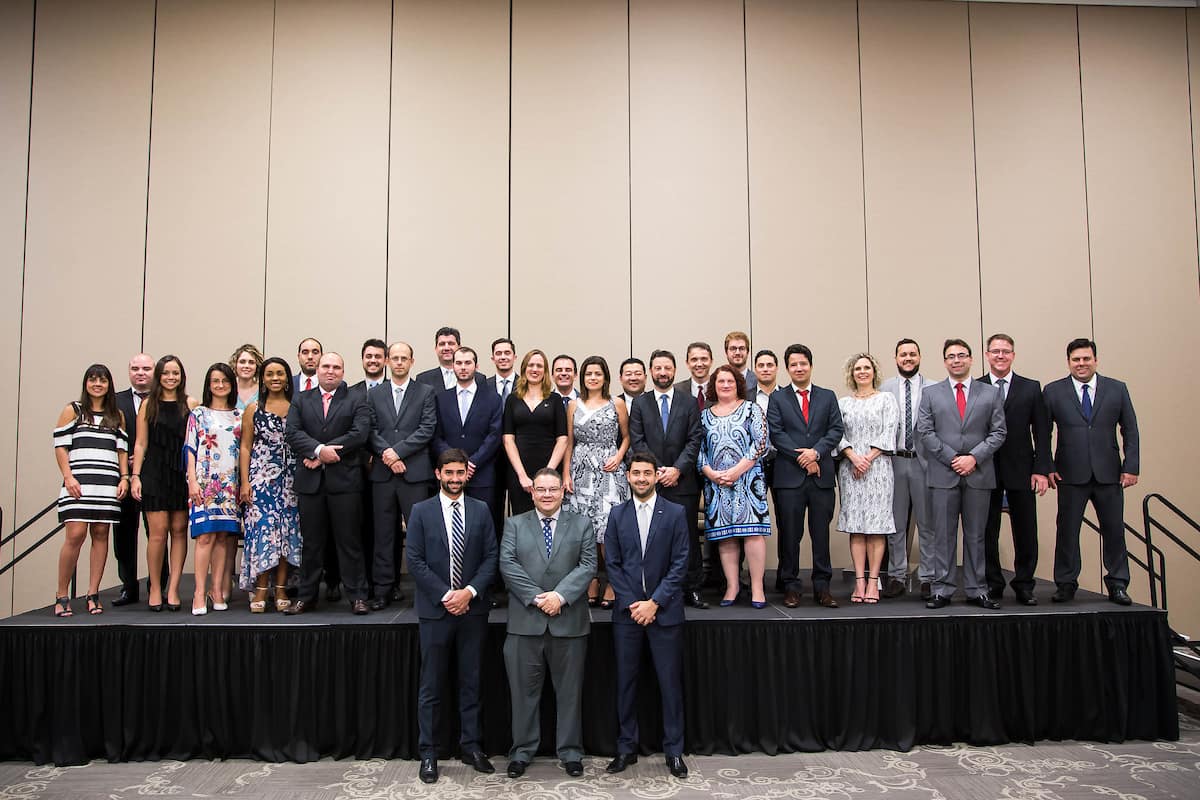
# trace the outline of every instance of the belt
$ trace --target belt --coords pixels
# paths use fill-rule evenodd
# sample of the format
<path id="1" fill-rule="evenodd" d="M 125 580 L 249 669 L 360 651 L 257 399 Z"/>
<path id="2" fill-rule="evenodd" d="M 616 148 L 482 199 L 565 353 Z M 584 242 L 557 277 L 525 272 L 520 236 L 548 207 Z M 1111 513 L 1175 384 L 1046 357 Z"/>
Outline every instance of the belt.
<path id="1" fill-rule="evenodd" d="M 893 457 L 907 458 L 908 459 L 916 458 L 916 452 L 907 450 L 897 450 L 892 453 Z"/>

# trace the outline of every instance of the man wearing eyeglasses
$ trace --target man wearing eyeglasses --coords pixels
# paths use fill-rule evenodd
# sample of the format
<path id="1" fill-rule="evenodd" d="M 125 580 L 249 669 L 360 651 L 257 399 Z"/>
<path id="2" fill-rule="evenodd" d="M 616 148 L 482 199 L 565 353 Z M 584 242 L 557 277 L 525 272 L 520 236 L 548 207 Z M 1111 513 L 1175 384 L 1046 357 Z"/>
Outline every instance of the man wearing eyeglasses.
<path id="1" fill-rule="evenodd" d="M 995 455 L 997 486 L 992 490 L 985 533 L 986 580 L 990 597 L 998 601 L 1004 592 L 1005 581 L 1000 562 L 999 541 L 1002 508 L 1007 500 L 1014 551 L 1014 575 L 1011 585 L 1019 604 L 1030 606 L 1038 604 L 1033 592 L 1038 555 L 1038 532 L 1035 497 L 1044 495 L 1048 487 L 1048 476 L 1053 469 L 1050 457 L 1050 429 L 1047 411 L 1041 397 L 1041 383 L 1014 373 L 1015 345 L 1013 337 L 999 332 L 988 339 L 986 353 L 989 369 L 980 380 L 996 387 L 1000 392 L 1006 418 L 1007 438 Z"/>
<path id="2" fill-rule="evenodd" d="M 996 485 L 994 455 L 1006 439 L 1007 430 L 1000 390 L 988 384 L 971 380 L 972 350 L 963 339 L 946 339 L 942 350 L 949 380 L 928 386 L 922 394 L 917 427 L 928 459 L 927 476 L 934 533 L 932 597 L 926 605 L 930 610 L 947 607 L 957 587 L 957 542 L 960 517 L 963 530 L 963 578 L 968 602 L 988 610 L 1000 609 L 1000 603 L 988 595 L 985 579 L 984 537 L 991 492 Z"/>

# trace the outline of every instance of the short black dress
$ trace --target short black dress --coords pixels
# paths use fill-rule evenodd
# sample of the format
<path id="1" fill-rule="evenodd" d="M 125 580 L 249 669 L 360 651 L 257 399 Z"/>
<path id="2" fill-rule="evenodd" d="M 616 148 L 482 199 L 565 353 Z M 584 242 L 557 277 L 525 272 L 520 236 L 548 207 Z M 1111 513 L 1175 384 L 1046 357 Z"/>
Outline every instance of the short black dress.
<path id="1" fill-rule="evenodd" d="M 553 453 L 558 437 L 567 435 L 566 414 L 561 396 L 552 393 L 531 411 L 523 399 L 514 392 L 507 399 L 504 412 L 503 433 L 514 435 L 519 456 L 527 475 L 532 478 L 537 471 L 547 465 Z M 510 502 L 513 514 L 522 513 L 533 508 L 532 496 L 522 489 L 515 469 L 509 473 Z M 561 463 L 557 469 L 561 476 L 562 468 Z"/>
<path id="2" fill-rule="evenodd" d="M 144 457 L 140 473 L 142 492 L 142 508 L 143 512 L 168 511 L 188 511 L 187 483 L 183 457 L 183 451 L 188 415 L 187 401 L 172 401 L 160 401 L 156 418 L 150 423 Z"/>

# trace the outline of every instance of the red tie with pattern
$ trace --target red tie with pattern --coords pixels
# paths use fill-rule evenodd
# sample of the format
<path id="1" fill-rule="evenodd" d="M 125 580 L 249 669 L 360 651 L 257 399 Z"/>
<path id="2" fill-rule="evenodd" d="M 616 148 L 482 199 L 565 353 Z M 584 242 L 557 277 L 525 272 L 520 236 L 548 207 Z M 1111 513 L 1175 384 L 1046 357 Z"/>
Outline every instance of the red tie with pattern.
<path id="1" fill-rule="evenodd" d="M 701 411 L 705 408 L 705 403 L 704 390 L 702 386 L 697 392 L 697 396 L 698 406 Z"/>
<path id="2" fill-rule="evenodd" d="M 798 390 L 800 397 L 802 415 L 806 424 L 809 424 L 809 389 Z"/>
<path id="3" fill-rule="evenodd" d="M 961 419 L 965 420 L 966 404 L 966 396 L 964 390 L 964 384 L 960 382 L 956 384 L 956 401 L 959 414 Z"/>
<path id="4" fill-rule="evenodd" d="M 303 390 L 308 391 L 312 389 L 312 380 L 311 376 L 307 376 L 305 380 L 305 386 Z"/>

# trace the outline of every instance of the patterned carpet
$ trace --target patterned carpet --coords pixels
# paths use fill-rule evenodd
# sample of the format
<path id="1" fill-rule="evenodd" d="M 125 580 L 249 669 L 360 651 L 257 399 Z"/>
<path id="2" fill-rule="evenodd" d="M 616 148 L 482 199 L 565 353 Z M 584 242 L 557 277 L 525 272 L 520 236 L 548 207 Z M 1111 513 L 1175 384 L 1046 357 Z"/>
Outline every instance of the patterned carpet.
<path id="1" fill-rule="evenodd" d="M 196 798 L 221 797 L 272 800 L 393 800 L 434 797 L 444 800 L 604 800 L 622 798 L 645 800 L 772 800 L 783 798 L 846 800 L 871 797 L 932 800 L 1062 800 L 1092 798 L 1196 800 L 1200 795 L 1200 722 L 1182 715 L 1179 742 L 1135 742 L 1117 745 L 1071 742 L 986 748 L 922 747 L 909 752 L 822 753 L 779 756 L 748 755 L 686 758 L 692 774 L 685 782 L 671 778 L 661 756 L 644 758 L 619 777 L 604 773 L 605 759 L 587 759 L 583 778 L 569 779 L 555 761 L 536 761 L 521 781 L 511 781 L 503 775 L 504 760 L 494 759 L 498 774 L 480 775 L 458 762 L 441 762 L 442 779 L 431 787 L 417 781 L 417 761 L 324 761 L 312 764 L 272 764 L 246 761 L 212 762 L 201 761 L 110 764 L 102 762 L 67 768 L 14 763 L 0 764 L 0 800 L 84 800 L 159 797 Z"/>

